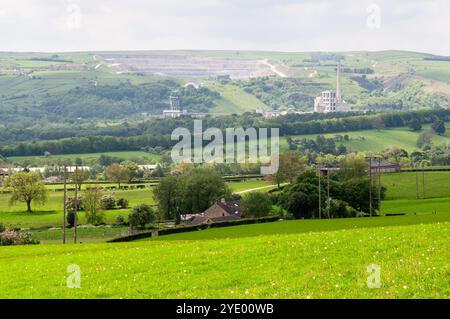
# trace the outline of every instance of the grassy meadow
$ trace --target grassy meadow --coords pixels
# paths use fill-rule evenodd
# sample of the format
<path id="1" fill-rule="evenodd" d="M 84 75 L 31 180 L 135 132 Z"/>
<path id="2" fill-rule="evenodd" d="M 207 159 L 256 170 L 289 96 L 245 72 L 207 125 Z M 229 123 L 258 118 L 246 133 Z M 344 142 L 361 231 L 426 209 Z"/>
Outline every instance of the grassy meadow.
<path id="1" fill-rule="evenodd" d="M 47 245 L 0 247 L 0 288 L 0 298 L 450 298 L 450 288 L 448 284 L 449 263 L 448 236 L 450 225 L 450 198 L 445 191 L 432 190 L 440 197 L 418 200 L 408 198 L 410 179 L 415 177 L 415 173 L 384 174 L 381 181 L 388 186 L 388 194 L 392 199 L 382 201 L 383 213 L 401 210 L 408 215 L 324 220 L 297 220 L 209 229 L 200 231 L 169 235 L 127 243 L 103 243 L 108 239 L 121 235 L 127 228 L 123 226 L 79 227 L 78 232 L 80 244 L 60 245 L 61 229 L 34 229 L 33 235 Z M 16 223 L 30 227 L 61 224 L 62 192 L 50 192 L 51 199 L 46 206 L 32 214 L 25 214 L 23 206 L 11 207 L 5 206 L 6 193 L 0 199 L 0 222 Z M 115 191 L 117 196 L 129 198 L 131 205 L 146 201 L 152 204 L 151 188 L 140 190 Z M 81 289 L 69 289 L 66 284 L 69 274 L 66 268 L 72 264 L 79 265 L 81 272 Z M 380 266 L 381 288 L 369 289 L 366 284 L 368 275 L 367 267 L 372 264 Z M 264 180 L 249 180 L 229 183 L 230 188 L 235 192 L 270 185 Z M 435 213 L 426 210 L 416 213 L 418 205 L 443 208 Z M 126 214 L 125 209 L 105 212 L 110 223 L 118 213 Z M 434 173 L 426 172 L 430 179 L 445 188 L 446 178 L 434 179 Z M 73 229 L 67 231 L 68 244 L 72 241 Z"/>
<path id="2" fill-rule="evenodd" d="M 158 162 L 161 156 L 157 154 L 150 153 L 142 151 L 117 151 L 113 152 L 92 153 L 78 154 L 62 154 L 47 156 L 23 156 L 7 157 L 13 163 L 17 163 L 19 164 L 25 162 L 33 163 L 34 165 L 38 165 L 41 163 L 47 162 L 50 160 L 71 160 L 73 161 L 78 158 L 82 159 L 84 161 L 88 160 L 97 159 L 102 155 L 121 158 L 125 160 L 128 160 L 136 158 L 143 158 L 150 161 Z"/>
<path id="3" fill-rule="evenodd" d="M 416 144 L 421 132 L 412 132 L 408 127 L 399 127 L 401 128 L 396 128 L 377 130 L 364 130 L 348 132 L 341 132 L 326 134 L 314 134 L 293 136 L 294 141 L 295 140 L 306 138 L 307 139 L 315 139 L 318 135 L 322 135 L 328 138 L 331 138 L 337 135 L 349 135 L 350 140 L 335 143 L 338 145 L 342 144 L 347 147 L 348 151 L 352 151 L 356 152 L 363 151 L 369 151 L 378 152 L 394 146 L 402 148 L 410 152 L 418 148 Z M 432 137 L 432 143 L 435 145 L 450 144 L 450 123 L 446 123 L 447 132 L 443 135 L 438 135 L 434 134 Z M 429 125 L 424 125 L 423 130 L 431 128 Z"/>
<path id="4" fill-rule="evenodd" d="M 13 206 L 9 206 L 9 194 L 0 194 L 0 223 L 7 225 L 12 225 L 23 228 L 31 228 L 58 227 L 62 225 L 63 192 L 59 191 L 48 191 L 48 201 L 43 205 L 32 205 L 33 213 L 26 213 L 26 207 L 25 203 L 18 203 Z M 153 196 L 152 188 L 144 188 L 146 189 L 122 190 L 108 190 L 104 193 L 113 195 L 115 199 L 124 198 L 129 201 L 130 209 L 117 209 L 105 211 L 105 221 L 108 225 L 114 223 L 116 216 L 121 215 L 127 216 L 133 206 L 144 203 L 154 206 L 155 202 Z M 229 182 L 228 185 L 233 192 L 239 192 L 241 191 L 271 185 L 263 180 L 248 180 L 240 182 Z M 85 224 L 84 213 L 80 211 L 79 220 L 80 224 Z M 74 196 L 72 191 L 68 196 Z"/>
<path id="5" fill-rule="evenodd" d="M 446 298 L 450 297 L 450 287 L 448 283 L 449 263 L 448 236 L 450 222 L 430 224 L 284 234 L 280 235 L 262 234 L 257 237 L 250 237 L 203 240 L 185 240 L 142 241 L 129 243 L 72 245 L 53 245 L 1 247 L 0 270 L 1 283 L 0 298 Z M 380 267 L 381 288 L 369 289 L 367 285 L 367 267 L 373 263 Z M 79 289 L 67 288 L 67 267 L 72 264 L 80 266 L 81 284 Z"/>

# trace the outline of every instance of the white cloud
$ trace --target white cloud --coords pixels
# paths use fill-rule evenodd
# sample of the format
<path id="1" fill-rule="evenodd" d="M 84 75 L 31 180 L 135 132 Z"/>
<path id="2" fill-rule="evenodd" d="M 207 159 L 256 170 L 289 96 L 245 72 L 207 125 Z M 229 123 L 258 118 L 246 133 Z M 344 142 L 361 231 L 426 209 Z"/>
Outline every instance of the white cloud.
<path id="1" fill-rule="evenodd" d="M 159 1 L 131 0 L 124 1 L 102 0 L 67 0 L 63 1 L 49 0 L 2 0 L 0 7 L 0 51 L 48 51 L 154 49 L 241 49 L 295 51 L 326 50 L 365 50 L 404 49 L 437 53 L 450 55 L 450 39 L 447 31 L 450 27 L 450 11 L 445 0 L 364 0 L 360 1 L 340 0 L 170 0 Z M 374 2 L 382 9 L 380 29 L 369 29 L 366 24 L 367 16 L 366 8 Z M 76 28 L 68 22 L 68 7 L 75 4 L 81 8 L 81 17 Z"/>

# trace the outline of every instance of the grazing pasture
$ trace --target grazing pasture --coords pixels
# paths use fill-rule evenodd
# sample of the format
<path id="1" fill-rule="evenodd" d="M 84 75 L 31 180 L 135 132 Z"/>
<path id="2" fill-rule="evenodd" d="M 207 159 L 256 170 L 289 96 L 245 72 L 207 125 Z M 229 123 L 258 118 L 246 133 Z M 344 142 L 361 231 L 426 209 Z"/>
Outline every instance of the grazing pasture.
<path id="1" fill-rule="evenodd" d="M 349 141 L 336 142 L 336 146 L 342 144 L 347 147 L 347 150 L 356 152 L 363 151 L 367 151 L 378 152 L 394 146 L 402 148 L 410 152 L 419 148 L 416 144 L 421 132 L 412 132 L 408 127 L 399 127 L 401 128 L 396 128 L 377 130 L 364 130 L 348 132 L 341 132 L 325 134 L 317 134 L 293 136 L 293 139 L 315 139 L 318 135 L 322 135 L 328 138 L 331 138 L 337 135 L 348 135 L 350 139 Z M 450 144 L 450 126 L 448 122 L 446 125 L 447 131 L 443 136 L 434 134 L 432 137 L 432 143 L 435 145 Z M 429 129 L 430 125 L 424 125 L 423 129 Z"/>
<path id="2" fill-rule="evenodd" d="M 0 298 L 445 298 L 450 298 L 448 279 L 450 253 L 448 249 L 448 235 L 450 224 L 446 222 L 432 224 L 383 227 L 275 235 L 265 234 L 255 237 L 204 240 L 142 241 L 129 243 L 65 245 L 52 245 L 1 247 L 0 270 L 1 285 Z M 368 267 L 374 264 L 380 267 L 380 289 L 371 289 L 367 287 Z M 81 278 L 80 289 L 70 289 L 67 285 L 68 278 L 72 273 L 67 271 L 69 265 L 79 266 Z"/>

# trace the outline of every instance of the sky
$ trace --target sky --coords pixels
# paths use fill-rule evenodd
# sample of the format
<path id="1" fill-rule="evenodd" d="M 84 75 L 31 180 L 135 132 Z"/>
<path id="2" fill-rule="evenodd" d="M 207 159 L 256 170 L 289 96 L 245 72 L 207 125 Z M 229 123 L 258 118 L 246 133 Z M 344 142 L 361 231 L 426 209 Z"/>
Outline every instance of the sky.
<path id="1" fill-rule="evenodd" d="M 244 50 L 299 51 L 402 50 L 407 50 L 450 55 L 450 1 L 445 0 L 240 0 L 60 0 L 0 0 L 0 51 L 40 51 L 51 52 L 74 51 L 197 49 Z"/>

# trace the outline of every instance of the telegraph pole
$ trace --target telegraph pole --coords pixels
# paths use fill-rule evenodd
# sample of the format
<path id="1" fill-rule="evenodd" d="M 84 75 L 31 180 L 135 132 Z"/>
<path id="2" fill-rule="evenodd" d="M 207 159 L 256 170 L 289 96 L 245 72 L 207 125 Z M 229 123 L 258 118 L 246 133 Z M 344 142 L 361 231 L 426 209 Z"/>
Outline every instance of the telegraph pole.
<path id="1" fill-rule="evenodd" d="M 369 204 L 370 216 L 372 216 L 372 157 L 369 157 L 369 178 L 370 182 L 369 187 Z"/>
<path id="2" fill-rule="evenodd" d="M 77 185 L 78 175 L 78 165 L 76 165 L 75 168 L 75 187 L 74 206 L 74 243 L 77 243 L 77 229 L 78 219 L 77 215 L 78 205 L 78 189 Z"/>
<path id="3" fill-rule="evenodd" d="M 63 211 L 63 244 L 67 243 L 66 242 L 66 224 L 67 202 L 66 204 L 67 198 L 67 167 L 68 166 L 64 165 L 64 197 L 63 202 L 64 206 Z"/>
<path id="4" fill-rule="evenodd" d="M 418 178 L 419 180 L 418 169 L 418 163 L 416 162 L 413 164 L 415 168 L 416 178 L 416 199 L 419 199 L 419 182 Z"/>
<path id="5" fill-rule="evenodd" d="M 318 195 L 319 205 L 318 209 L 319 213 L 319 219 L 321 219 L 322 212 L 321 205 L 321 169 L 319 164 L 318 169 Z"/>
<path id="6" fill-rule="evenodd" d="M 330 218 L 330 169 L 328 163 L 327 166 L 327 217 Z"/>
<path id="7" fill-rule="evenodd" d="M 422 166 L 422 199 L 425 199 L 425 172 L 424 168 L 425 164 L 424 161 L 421 162 Z"/>
<path id="8" fill-rule="evenodd" d="M 381 210 L 381 158 L 378 158 L 378 207 L 379 213 Z"/>

